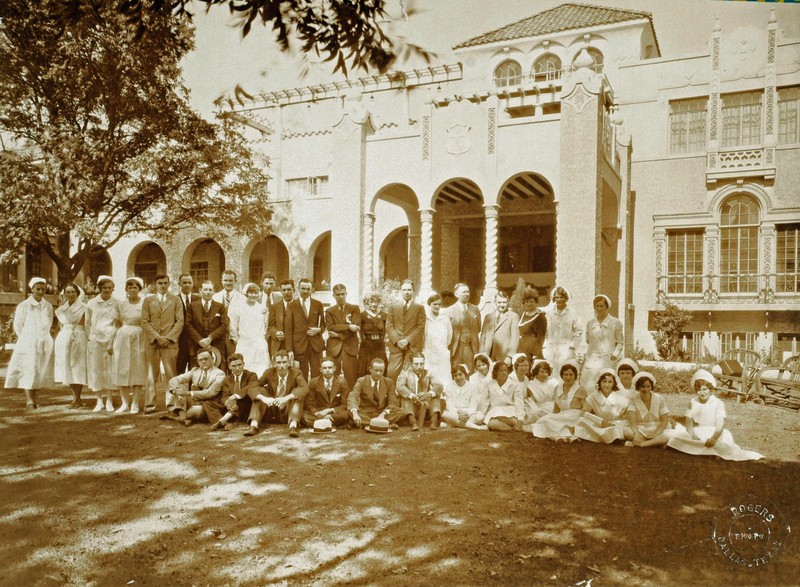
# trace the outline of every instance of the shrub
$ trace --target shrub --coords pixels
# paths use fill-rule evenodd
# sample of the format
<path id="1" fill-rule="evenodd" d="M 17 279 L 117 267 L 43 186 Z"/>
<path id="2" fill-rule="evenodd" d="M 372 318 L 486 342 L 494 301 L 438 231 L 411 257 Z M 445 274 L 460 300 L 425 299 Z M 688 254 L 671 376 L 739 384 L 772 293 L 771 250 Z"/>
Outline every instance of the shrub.
<path id="1" fill-rule="evenodd" d="M 0 348 L 5 348 L 6 343 L 16 343 L 17 337 L 13 328 L 14 316 L 13 312 L 6 320 L 0 321 Z"/>
<path id="2" fill-rule="evenodd" d="M 657 358 L 652 352 L 646 351 L 638 345 L 638 340 L 635 345 L 634 349 L 630 356 L 631 359 L 637 362 L 644 360 L 656 360 Z"/>
<path id="3" fill-rule="evenodd" d="M 691 320 L 692 313 L 666 301 L 663 310 L 655 311 L 653 320 L 656 331 L 652 333 L 658 354 L 664 360 L 680 360 L 681 348 L 680 350 L 681 334 Z"/>
<path id="4" fill-rule="evenodd" d="M 399 299 L 399 292 L 401 285 L 401 281 L 397 279 L 387 279 L 380 282 L 374 291 L 380 295 L 381 299 L 381 308 L 385 310 L 393 303 Z"/>
<path id="5" fill-rule="evenodd" d="M 691 393 L 690 383 L 693 371 L 679 371 L 666 369 L 654 366 L 646 369 L 653 374 L 656 379 L 656 392 L 663 394 L 686 393 Z"/>

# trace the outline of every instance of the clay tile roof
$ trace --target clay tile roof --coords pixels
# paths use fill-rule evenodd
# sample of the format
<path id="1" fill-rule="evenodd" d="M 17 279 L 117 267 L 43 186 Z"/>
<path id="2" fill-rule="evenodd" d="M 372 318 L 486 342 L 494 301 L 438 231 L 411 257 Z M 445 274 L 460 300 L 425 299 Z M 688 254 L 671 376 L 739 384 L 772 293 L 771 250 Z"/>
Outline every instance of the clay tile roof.
<path id="1" fill-rule="evenodd" d="M 492 43 L 539 36 L 567 30 L 578 29 L 639 19 L 646 18 L 650 21 L 652 28 L 652 15 L 646 12 L 571 3 L 561 5 L 466 41 L 453 48 L 458 49 Z"/>

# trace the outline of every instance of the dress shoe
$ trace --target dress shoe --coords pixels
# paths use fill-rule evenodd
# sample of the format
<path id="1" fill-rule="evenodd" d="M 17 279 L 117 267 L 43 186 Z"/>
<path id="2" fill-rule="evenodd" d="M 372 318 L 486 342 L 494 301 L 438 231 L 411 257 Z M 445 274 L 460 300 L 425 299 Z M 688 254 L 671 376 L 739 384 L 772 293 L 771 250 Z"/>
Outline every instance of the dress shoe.
<path id="1" fill-rule="evenodd" d="M 194 423 L 194 421 L 190 419 L 186 419 L 182 420 L 182 422 L 185 427 L 191 427 Z"/>
<path id="2" fill-rule="evenodd" d="M 247 431 L 243 432 L 243 436 L 254 436 L 258 434 L 259 432 L 259 428 L 254 426 L 250 426 Z"/>
<path id="3" fill-rule="evenodd" d="M 225 425 L 220 422 L 222 421 L 218 421 L 211 425 L 210 430 L 211 431 L 217 431 L 221 430 L 224 426 Z"/>
<path id="4" fill-rule="evenodd" d="M 289 436 L 293 438 L 297 438 L 299 436 L 299 432 L 297 428 L 298 427 L 290 427 L 289 430 Z"/>

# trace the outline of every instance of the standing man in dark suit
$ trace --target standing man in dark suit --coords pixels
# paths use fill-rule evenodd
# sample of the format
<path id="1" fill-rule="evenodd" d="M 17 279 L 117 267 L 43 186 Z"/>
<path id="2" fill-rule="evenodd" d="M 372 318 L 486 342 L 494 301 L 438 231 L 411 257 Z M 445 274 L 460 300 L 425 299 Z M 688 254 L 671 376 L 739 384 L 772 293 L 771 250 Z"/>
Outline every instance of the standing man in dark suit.
<path id="1" fill-rule="evenodd" d="M 336 303 L 328 308 L 324 314 L 328 332 L 328 338 L 326 348 L 326 356 L 332 358 L 335 363 L 335 371 L 343 373 L 349 387 L 354 386 L 357 376 L 357 359 L 359 348 L 359 341 L 358 334 L 360 330 L 361 314 L 359 307 L 353 304 L 346 303 L 347 290 L 345 286 L 341 284 L 333 285 L 333 293 Z"/>
<path id="2" fill-rule="evenodd" d="M 356 427 L 367 426 L 372 418 L 385 418 L 393 428 L 397 428 L 399 423 L 407 420 L 413 431 L 420 430 L 414 414 L 400 406 L 394 383 L 390 378 L 384 377 L 385 363 L 383 359 L 375 357 L 371 362 L 369 374 L 358 379 L 354 388 L 349 394 L 347 403 L 351 418 Z"/>
<path id="3" fill-rule="evenodd" d="M 252 401 L 252 406 L 248 419 L 251 425 L 244 435 L 253 436 L 259 432 L 259 425 L 262 421 L 273 423 L 288 423 L 290 437 L 297 437 L 302 414 L 303 401 L 308 392 L 308 385 L 299 369 L 290 367 L 290 357 L 287 351 L 283 350 L 277 352 L 273 360 L 273 367 L 265 371 L 263 375 L 259 378 L 257 387 L 251 387 L 248 393 Z"/>
<path id="4" fill-rule="evenodd" d="M 313 428 L 315 420 L 326 418 L 330 420 L 333 426 L 339 427 L 347 424 L 349 419 L 347 408 L 347 397 L 350 388 L 344 378 L 335 376 L 336 370 L 335 361 L 329 357 L 321 359 L 321 375 L 311 380 L 309 384 L 309 391 L 304 400 L 303 415 L 303 420 L 306 426 Z"/>
<path id="5" fill-rule="evenodd" d="M 179 296 L 183 306 L 185 323 L 179 339 L 177 361 L 176 367 L 178 375 L 184 373 L 190 368 L 192 359 L 191 346 L 191 342 L 186 325 L 188 318 L 190 306 L 192 302 L 199 298 L 193 291 L 193 277 L 189 274 L 181 274 L 179 277 L 179 283 L 180 291 Z"/>
<path id="6" fill-rule="evenodd" d="M 312 284 L 311 280 L 303 277 L 299 282 L 300 297 L 287 305 L 287 313 L 285 317 L 286 348 L 299 363 L 303 377 L 308 377 L 309 369 L 311 378 L 318 376 L 320 361 L 325 344 L 322 334 L 326 328 L 324 308 L 321 302 L 311 298 Z"/>
<path id="7" fill-rule="evenodd" d="M 146 341 L 146 360 L 148 367 L 148 376 L 145 413 L 154 413 L 156 406 L 156 385 L 159 379 L 162 363 L 167 383 L 176 376 L 176 364 L 179 338 L 184 326 L 183 305 L 179 298 L 169 292 L 170 278 L 166 275 L 157 275 L 155 279 L 157 293 L 144 299 L 142 309 L 142 327 Z M 174 395 L 167 389 L 165 403 L 168 408 L 174 403 Z"/>
<path id="8" fill-rule="evenodd" d="M 241 354 L 235 353 L 228 357 L 228 365 L 230 373 L 222 383 L 222 398 L 226 411 L 224 415 L 210 427 L 212 431 L 232 429 L 233 425 L 231 421 L 244 421 L 252 408 L 252 401 L 248 394 L 258 386 L 258 375 L 244 368 L 244 359 Z"/>
<path id="9" fill-rule="evenodd" d="M 453 331 L 451 346 L 451 365 L 454 369 L 459 364 L 472 365 L 474 356 L 480 349 L 481 314 L 477 306 L 469 303 L 470 292 L 469 286 L 463 283 L 457 283 L 454 292 L 458 301 L 449 308 L 447 312 L 450 319 Z"/>
<path id="10" fill-rule="evenodd" d="M 282 350 L 286 348 L 286 336 L 285 319 L 288 304 L 292 302 L 294 298 L 294 281 L 290 279 L 286 279 L 281 282 L 281 299 L 274 302 L 269 309 L 267 337 L 270 355 L 272 358 L 278 350 Z"/>
<path id="11" fill-rule="evenodd" d="M 414 290 L 413 282 L 407 278 L 402 284 L 400 290 L 402 300 L 391 305 L 387 311 L 386 330 L 389 340 L 390 353 L 388 371 L 388 377 L 395 381 L 402 370 L 410 365 L 413 354 L 422 352 L 424 344 L 426 317 L 425 311 L 422 305 L 413 302 Z"/>
<path id="12" fill-rule="evenodd" d="M 276 279 L 275 274 L 270 271 L 265 271 L 261 277 L 261 287 L 262 291 L 261 296 L 260 303 L 268 307 L 274 303 L 283 299 L 283 297 L 280 291 L 275 291 Z"/>
<path id="13" fill-rule="evenodd" d="M 191 342 L 190 351 L 192 364 L 196 364 L 196 355 L 199 350 L 208 348 L 212 346 L 218 349 L 222 358 L 219 368 L 225 371 L 227 364 L 227 347 L 226 342 L 228 330 L 228 317 L 223 305 L 213 299 L 214 287 L 212 281 L 206 281 L 201 285 L 200 294 L 201 299 L 192 302 L 187 316 L 186 329 Z"/>

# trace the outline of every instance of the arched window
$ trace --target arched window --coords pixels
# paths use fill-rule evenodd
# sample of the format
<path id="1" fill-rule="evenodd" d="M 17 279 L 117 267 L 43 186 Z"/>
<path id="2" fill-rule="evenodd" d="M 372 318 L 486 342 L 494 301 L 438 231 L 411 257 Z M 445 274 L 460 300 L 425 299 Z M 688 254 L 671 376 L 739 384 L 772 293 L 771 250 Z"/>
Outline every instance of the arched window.
<path id="1" fill-rule="evenodd" d="M 512 60 L 508 60 L 501 63 L 495 70 L 494 79 L 496 87 L 500 88 L 515 87 L 521 84 L 522 78 L 522 70 L 520 64 Z"/>
<path id="2" fill-rule="evenodd" d="M 535 61 L 533 73 L 534 81 L 541 82 L 556 80 L 561 79 L 562 71 L 561 61 L 556 55 L 550 54 L 545 54 Z"/>
<path id="3" fill-rule="evenodd" d="M 720 225 L 721 233 L 720 270 L 720 293 L 755 292 L 757 288 L 759 231 L 760 210 L 758 202 L 753 196 L 738 194 L 727 199 L 722 203 Z"/>
<path id="4" fill-rule="evenodd" d="M 597 49 L 593 47 L 590 47 L 586 49 L 589 56 L 592 58 L 593 62 L 592 70 L 597 73 L 603 72 L 603 67 L 604 59 L 603 54 Z M 574 64 L 581 52 L 579 51 L 575 56 L 573 60 L 573 70 L 574 68 Z"/>

